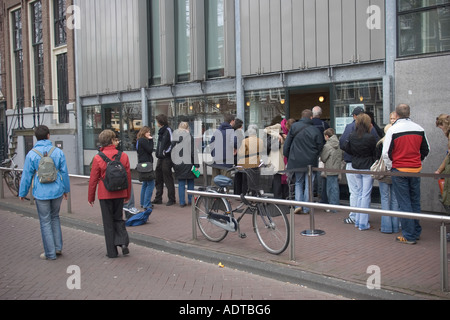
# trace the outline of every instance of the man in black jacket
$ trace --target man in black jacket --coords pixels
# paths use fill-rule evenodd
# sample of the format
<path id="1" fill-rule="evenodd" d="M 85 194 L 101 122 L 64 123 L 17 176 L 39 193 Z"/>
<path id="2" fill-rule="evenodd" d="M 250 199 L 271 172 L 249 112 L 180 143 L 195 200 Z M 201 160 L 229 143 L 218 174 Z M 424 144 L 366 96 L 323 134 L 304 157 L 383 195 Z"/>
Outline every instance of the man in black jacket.
<path id="1" fill-rule="evenodd" d="M 295 172 L 295 200 L 303 202 L 309 201 L 309 186 L 307 176 L 307 167 L 310 165 L 314 167 L 318 167 L 318 159 L 324 146 L 323 137 L 320 131 L 314 125 L 312 120 L 313 114 L 311 110 L 307 109 L 302 112 L 302 119 L 293 124 L 286 139 L 284 147 L 284 156 L 288 158 L 287 170 L 299 170 L 299 172 Z M 297 207 L 294 213 L 309 212 L 309 208 L 305 208 Z"/>
<path id="2" fill-rule="evenodd" d="M 171 153 L 172 149 L 171 145 L 172 139 L 172 130 L 168 125 L 168 120 L 166 114 L 161 114 L 156 117 L 158 127 L 159 127 L 157 147 L 156 151 L 157 163 L 155 174 L 155 182 L 156 194 L 153 204 L 162 204 L 162 200 L 164 185 L 165 184 L 168 190 L 168 201 L 166 205 L 170 206 L 176 203 L 174 180 L 172 172 L 173 162 L 172 164 Z"/>

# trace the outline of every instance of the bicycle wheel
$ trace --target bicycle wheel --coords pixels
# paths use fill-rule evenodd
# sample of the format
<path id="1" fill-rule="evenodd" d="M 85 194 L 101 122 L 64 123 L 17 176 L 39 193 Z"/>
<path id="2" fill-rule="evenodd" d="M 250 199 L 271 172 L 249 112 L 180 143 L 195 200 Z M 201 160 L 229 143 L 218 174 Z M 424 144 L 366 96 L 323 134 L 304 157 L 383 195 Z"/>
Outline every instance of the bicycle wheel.
<path id="1" fill-rule="evenodd" d="M 223 240 L 227 235 L 228 231 L 214 223 L 218 220 L 214 220 L 211 218 L 211 214 L 219 215 L 223 215 L 225 217 L 230 217 L 226 213 L 229 208 L 229 204 L 225 199 L 219 198 L 202 197 L 200 196 L 197 200 L 195 204 L 195 208 L 197 223 L 203 235 L 209 240 L 215 242 L 219 242 Z"/>
<path id="2" fill-rule="evenodd" d="M 257 237 L 261 244 L 269 253 L 278 255 L 284 252 L 288 246 L 290 239 L 290 231 L 289 222 L 285 213 L 275 204 L 261 204 L 263 203 L 257 205 L 257 209 L 253 214 L 253 226 L 256 233 Z"/>
<path id="3" fill-rule="evenodd" d="M 5 171 L 3 177 L 7 185 L 7 186 L 13 195 L 16 197 L 18 196 L 19 188 L 18 184 L 19 184 L 16 180 L 13 172 L 11 171 Z"/>

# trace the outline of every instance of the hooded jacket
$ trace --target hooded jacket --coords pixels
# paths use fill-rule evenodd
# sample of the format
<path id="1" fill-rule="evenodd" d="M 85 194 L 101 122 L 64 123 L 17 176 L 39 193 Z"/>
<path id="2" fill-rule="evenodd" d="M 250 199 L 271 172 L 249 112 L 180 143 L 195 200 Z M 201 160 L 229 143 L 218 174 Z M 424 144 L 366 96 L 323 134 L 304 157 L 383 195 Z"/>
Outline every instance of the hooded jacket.
<path id="1" fill-rule="evenodd" d="M 325 169 L 341 169 L 341 165 L 343 157 L 343 152 L 340 148 L 339 141 L 336 135 L 332 135 L 326 143 L 324 147 L 321 155 L 321 159 L 325 165 Z M 339 173 L 330 172 L 325 174 L 328 176 L 339 175 Z"/>
<path id="2" fill-rule="evenodd" d="M 36 152 L 31 151 L 27 154 L 21 181 L 20 186 L 19 197 L 25 198 L 27 195 L 32 184 L 32 193 L 35 199 L 40 200 L 50 200 L 57 199 L 63 196 L 63 194 L 70 192 L 70 183 L 66 160 L 63 151 L 56 147 L 51 156 L 57 170 L 58 179 L 54 182 L 49 184 L 41 184 L 36 174 L 38 169 L 41 158 Z M 37 142 L 34 148 L 42 154 L 47 153 L 52 149 L 52 142 L 48 140 L 42 140 Z"/>

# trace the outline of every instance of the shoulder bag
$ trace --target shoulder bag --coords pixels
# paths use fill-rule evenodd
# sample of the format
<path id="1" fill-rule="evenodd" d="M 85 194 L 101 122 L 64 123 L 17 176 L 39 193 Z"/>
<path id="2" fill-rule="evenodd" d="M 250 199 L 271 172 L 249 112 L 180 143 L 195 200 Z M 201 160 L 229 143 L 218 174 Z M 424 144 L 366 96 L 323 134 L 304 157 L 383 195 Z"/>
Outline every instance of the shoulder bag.
<path id="1" fill-rule="evenodd" d="M 382 157 L 380 157 L 380 159 L 375 162 L 371 167 L 370 170 L 374 173 L 386 173 L 387 171 L 385 163 Z M 375 179 L 388 184 L 392 184 L 392 178 L 391 176 L 387 176 L 380 174 L 372 174 L 372 177 Z"/>

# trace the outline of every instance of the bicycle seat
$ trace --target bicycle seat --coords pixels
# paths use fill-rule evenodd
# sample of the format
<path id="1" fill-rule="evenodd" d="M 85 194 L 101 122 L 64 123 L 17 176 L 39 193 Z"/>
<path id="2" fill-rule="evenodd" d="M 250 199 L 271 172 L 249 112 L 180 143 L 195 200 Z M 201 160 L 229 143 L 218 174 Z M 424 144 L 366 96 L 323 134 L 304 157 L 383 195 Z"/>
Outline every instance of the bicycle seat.
<path id="1" fill-rule="evenodd" d="M 214 178 L 214 183 L 218 186 L 224 188 L 224 187 L 228 187 L 233 185 L 233 181 L 232 179 L 222 175 L 219 175 Z"/>

